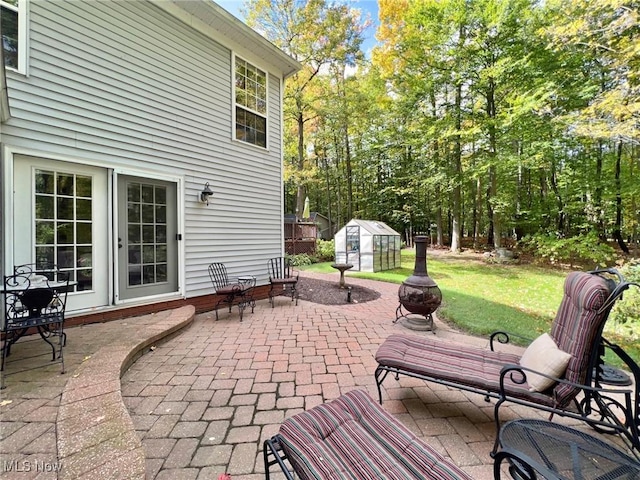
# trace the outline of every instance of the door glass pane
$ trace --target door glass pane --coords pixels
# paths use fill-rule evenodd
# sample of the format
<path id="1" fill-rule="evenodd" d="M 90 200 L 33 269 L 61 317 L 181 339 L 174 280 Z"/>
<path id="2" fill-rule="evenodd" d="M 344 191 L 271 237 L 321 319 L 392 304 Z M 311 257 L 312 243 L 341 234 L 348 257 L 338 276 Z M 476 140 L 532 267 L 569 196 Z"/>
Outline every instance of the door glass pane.
<path id="1" fill-rule="evenodd" d="M 72 220 L 74 219 L 74 203 L 72 198 L 60 198 L 60 196 L 57 200 L 57 214 L 59 219 Z"/>
<path id="2" fill-rule="evenodd" d="M 36 214 L 37 218 L 42 219 L 54 219 L 54 209 L 53 196 L 43 195 L 36 195 Z"/>
<path id="3" fill-rule="evenodd" d="M 56 191 L 58 195 L 70 196 L 74 195 L 74 176 L 65 174 L 58 174 L 56 180 L 56 184 L 57 186 Z"/>
<path id="4" fill-rule="evenodd" d="M 54 173 L 50 172 L 38 171 L 35 176 L 36 193 L 50 194 L 54 194 Z"/>
<path id="5" fill-rule="evenodd" d="M 92 204 L 91 200 L 80 199 L 76 201 L 76 218 L 79 220 L 91 220 Z"/>
<path id="6" fill-rule="evenodd" d="M 167 220 L 166 209 L 167 187 L 163 186 L 133 182 L 128 184 L 127 189 L 127 231 L 129 236 L 127 240 L 128 258 L 128 286 L 134 286 L 138 285 L 145 286 L 167 282 L 166 254 L 167 244 Z"/>
<path id="7" fill-rule="evenodd" d="M 79 281 L 74 291 L 91 290 L 93 285 L 92 206 L 93 179 L 89 176 L 51 171 L 35 170 L 35 216 L 34 220 L 36 262 L 40 264 L 56 265 L 69 274 L 70 279 Z"/>

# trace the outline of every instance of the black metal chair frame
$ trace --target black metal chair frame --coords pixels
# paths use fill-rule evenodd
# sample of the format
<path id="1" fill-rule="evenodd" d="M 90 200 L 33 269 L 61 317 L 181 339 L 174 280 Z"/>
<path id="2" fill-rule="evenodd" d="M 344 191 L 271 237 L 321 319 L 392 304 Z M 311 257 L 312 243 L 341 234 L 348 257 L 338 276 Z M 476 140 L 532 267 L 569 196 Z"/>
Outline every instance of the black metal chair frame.
<path id="1" fill-rule="evenodd" d="M 52 361 L 59 359 L 61 363 L 61 373 L 65 373 L 63 352 L 63 348 L 66 344 L 66 335 L 64 328 L 66 301 L 69 287 L 69 273 L 60 271 L 57 267 L 39 267 L 33 264 L 28 264 L 14 267 L 14 275 L 4 276 L 4 297 L 5 319 L 2 331 L 4 338 L 0 371 L 4 373 L 6 358 L 10 355 L 12 346 L 31 329 L 35 328 L 40 336 L 52 348 Z M 53 336 L 58 338 L 57 347 L 53 340 Z M 1 388 L 4 388 L 4 374 L 3 376 Z M 35 281 L 35 277 L 40 277 L 40 281 Z M 50 285 L 56 283 L 55 288 Z"/>
<path id="2" fill-rule="evenodd" d="M 274 297 L 283 293 L 291 296 L 292 303 L 295 300 L 296 307 L 298 304 L 298 295 L 297 286 L 299 279 L 299 273 L 292 266 L 289 258 L 285 257 L 270 258 L 267 264 L 270 285 L 269 296 L 269 302 L 274 309 Z"/>
<path id="3" fill-rule="evenodd" d="M 247 276 L 235 278 L 230 278 L 227 273 L 226 266 L 222 263 L 211 263 L 208 268 L 209 275 L 213 285 L 218 300 L 214 307 L 216 318 L 218 321 L 218 308 L 222 305 L 227 305 L 230 313 L 234 304 L 238 306 L 240 318 L 241 322 L 243 319 L 243 313 L 246 308 L 250 306 L 253 314 L 256 303 L 253 296 L 256 280 L 254 276 Z"/>
<path id="4" fill-rule="evenodd" d="M 280 443 L 280 435 L 278 434 L 264 441 L 263 448 L 263 454 L 265 470 L 265 479 L 270 480 L 270 467 L 277 464 L 287 480 L 294 480 L 294 477 L 291 472 L 293 469 L 288 468 L 284 461 L 288 459 Z"/>
<path id="5" fill-rule="evenodd" d="M 393 374 L 396 380 L 402 375 L 420 379 L 483 395 L 487 402 L 492 398 L 497 399 L 494 409 L 494 417 L 497 433 L 501 426 L 499 411 L 502 403 L 511 402 L 566 417 L 584 421 L 597 431 L 601 433 L 621 435 L 635 454 L 640 453 L 640 368 L 622 348 L 606 340 L 602 335 L 604 321 L 591 348 L 589 364 L 584 384 L 576 384 L 560 378 L 554 378 L 539 372 L 534 373 L 549 378 L 560 384 L 570 385 L 580 392 L 566 408 L 548 406 L 536 401 L 534 395 L 530 398 L 517 397 L 511 394 L 506 386 L 507 381 L 517 384 L 525 384 L 527 372 L 533 371 L 518 365 L 504 365 L 501 370 L 498 390 L 490 390 L 477 386 L 470 385 L 398 368 L 378 364 L 375 374 L 380 403 L 382 403 L 381 385 L 389 373 Z M 605 349 L 609 349 L 622 361 L 633 377 L 633 388 L 615 388 L 603 387 L 602 371 Z M 597 274 L 609 274 L 617 277 L 617 281 L 601 310 L 607 316 L 616 301 L 622 297 L 623 292 L 632 286 L 640 287 L 637 283 L 625 281 L 616 269 L 600 269 L 588 273 Z M 508 344 L 511 338 L 517 335 L 499 331 L 490 336 L 490 350 L 495 352 L 495 343 Z M 492 455 L 497 452 L 498 441 L 497 434 Z"/>

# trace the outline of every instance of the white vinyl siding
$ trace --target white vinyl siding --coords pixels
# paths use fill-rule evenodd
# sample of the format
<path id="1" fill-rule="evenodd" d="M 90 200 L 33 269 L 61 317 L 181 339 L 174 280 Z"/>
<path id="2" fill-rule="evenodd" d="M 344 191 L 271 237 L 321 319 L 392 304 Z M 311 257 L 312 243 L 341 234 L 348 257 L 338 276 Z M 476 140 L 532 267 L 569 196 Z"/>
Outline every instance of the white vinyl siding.
<path id="1" fill-rule="evenodd" d="M 184 180 L 181 217 L 187 297 L 212 293 L 206 266 L 213 261 L 224 261 L 231 275 L 251 274 L 257 276 L 259 285 L 267 282 L 266 260 L 282 252 L 281 149 L 281 79 L 268 71 L 268 149 L 249 149 L 228 135 L 233 126 L 232 55 L 230 50 L 184 24 L 150 2 L 83 2 L 62 0 L 53 2 L 32 2 L 30 9 L 30 75 L 28 79 L 8 70 L 7 75 L 12 117 L 3 127 L 2 141 L 17 151 L 21 149 L 107 168 L 176 177 Z M 207 206 L 199 201 L 199 194 L 207 181 L 214 193 Z"/>

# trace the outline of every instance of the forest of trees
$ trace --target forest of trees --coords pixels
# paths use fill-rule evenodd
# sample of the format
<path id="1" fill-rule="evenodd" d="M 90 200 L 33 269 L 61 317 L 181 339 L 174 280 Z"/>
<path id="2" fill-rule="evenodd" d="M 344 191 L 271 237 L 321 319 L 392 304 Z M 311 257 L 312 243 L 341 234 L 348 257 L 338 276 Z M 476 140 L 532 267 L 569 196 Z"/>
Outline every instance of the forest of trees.
<path id="1" fill-rule="evenodd" d="M 363 33 L 372 23 L 350 4 L 323 0 L 244 0 L 247 23 L 302 64 L 304 68 L 285 82 L 285 211 L 301 213 L 305 197 L 310 197 L 311 209 L 328 216 L 338 229 L 352 218 L 378 219 L 403 232 L 433 232 L 438 243 L 459 251 L 463 241 L 477 248 L 496 248 L 526 236 L 557 238 L 593 237 L 614 242 L 625 252 L 640 241 L 640 2 L 616 0 L 379 0 L 378 43 L 368 59 L 361 49 Z"/>

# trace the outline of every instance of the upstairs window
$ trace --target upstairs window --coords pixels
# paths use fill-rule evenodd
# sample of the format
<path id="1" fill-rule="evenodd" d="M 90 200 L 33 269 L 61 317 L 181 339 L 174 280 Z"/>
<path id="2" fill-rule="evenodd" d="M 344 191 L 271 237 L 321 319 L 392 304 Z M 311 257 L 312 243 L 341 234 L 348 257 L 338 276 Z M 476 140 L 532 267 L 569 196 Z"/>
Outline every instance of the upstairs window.
<path id="1" fill-rule="evenodd" d="M 255 66 L 235 56 L 235 79 L 234 83 L 235 105 L 235 139 L 265 148 L 267 147 L 267 74 Z"/>
<path id="2" fill-rule="evenodd" d="M 0 0 L 0 17 L 2 36 L 2 50 L 5 67 L 11 69 L 24 73 L 26 66 L 26 6 L 27 0 Z"/>

